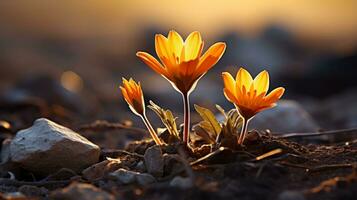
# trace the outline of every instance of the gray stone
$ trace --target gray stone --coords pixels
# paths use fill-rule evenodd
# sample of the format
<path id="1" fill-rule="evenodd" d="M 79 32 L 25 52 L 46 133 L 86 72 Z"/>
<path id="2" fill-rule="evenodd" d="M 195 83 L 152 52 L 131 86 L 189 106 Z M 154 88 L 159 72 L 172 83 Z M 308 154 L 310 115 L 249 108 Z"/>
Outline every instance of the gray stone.
<path id="1" fill-rule="evenodd" d="M 175 177 L 170 181 L 169 185 L 173 187 L 178 187 L 182 189 L 187 189 L 192 187 L 193 185 L 193 183 L 191 179 L 192 178 L 186 177 L 177 176 Z"/>
<path id="2" fill-rule="evenodd" d="M 278 199 L 279 200 L 305 200 L 305 198 L 303 194 L 301 192 L 295 191 L 286 190 L 279 194 Z"/>
<path id="3" fill-rule="evenodd" d="M 276 107 L 263 111 L 255 116 L 250 122 L 249 129 L 256 129 L 261 130 L 270 129 L 274 133 L 304 132 L 316 132 L 319 128 L 319 127 L 310 115 L 303 108 L 300 104 L 295 101 L 287 100 L 281 100 Z"/>
<path id="4" fill-rule="evenodd" d="M 11 192 L 9 193 L 0 193 L 0 199 L 9 200 L 13 200 L 11 199 L 18 200 L 25 200 L 29 198 L 27 197 L 23 194 L 20 192 Z"/>
<path id="5" fill-rule="evenodd" d="M 48 191 L 46 188 L 42 187 L 38 187 L 30 185 L 23 185 L 18 188 L 18 190 L 19 192 L 27 196 L 28 197 L 38 197 L 43 196 L 41 197 L 47 196 L 49 192 Z"/>
<path id="6" fill-rule="evenodd" d="M 82 183 L 76 183 L 76 182 L 71 184 L 65 188 L 56 190 L 51 193 L 49 197 L 51 197 L 48 199 L 59 200 L 64 200 L 62 199 L 71 200 L 91 200 L 95 199 L 106 200 L 114 200 L 115 198 L 113 195 L 94 186 L 90 184 Z"/>
<path id="7" fill-rule="evenodd" d="M 130 171 L 122 168 L 108 174 L 109 178 L 115 179 L 123 184 L 129 184 L 136 183 L 143 186 L 156 182 L 156 179 L 151 175 L 147 173 L 140 173 L 132 171 Z"/>
<path id="8" fill-rule="evenodd" d="M 325 121 L 323 123 L 326 128 L 334 129 L 353 128 L 357 127 L 357 89 L 353 89 L 344 92 L 340 94 L 337 94 L 329 98 L 320 104 L 320 109 L 318 115 L 320 116 L 324 116 Z"/>
<path id="9" fill-rule="evenodd" d="M 45 175 L 53 173 L 62 168 L 67 168 L 79 172 L 85 168 L 99 161 L 100 148 L 77 133 L 67 128 L 57 124 L 45 118 L 42 118 L 35 121 L 32 127 L 18 132 L 10 144 L 10 153 L 11 161 L 32 172 Z"/>
<path id="10" fill-rule="evenodd" d="M 148 173 L 149 173 L 156 177 L 162 177 L 164 172 L 164 160 L 161 148 L 157 145 L 154 146 L 150 147 L 146 150 L 146 151 L 144 155 L 144 162 Z"/>
<path id="11" fill-rule="evenodd" d="M 184 164 L 180 160 L 180 155 L 176 154 L 165 154 L 163 155 L 164 159 L 164 175 L 166 176 L 177 173 L 184 168 Z"/>
<path id="12" fill-rule="evenodd" d="M 122 163 L 117 159 L 108 159 L 110 160 L 105 160 L 99 163 L 97 163 L 89 167 L 82 171 L 82 174 L 84 178 L 90 181 L 94 181 L 100 179 L 109 173 L 114 171 L 122 167 Z"/>
<path id="13" fill-rule="evenodd" d="M 145 172 L 146 170 L 146 169 L 145 165 L 143 161 L 140 161 L 136 164 L 135 169 L 135 170 L 141 172 Z"/>
<path id="14" fill-rule="evenodd" d="M 6 139 L 2 142 L 1 151 L 1 163 L 8 163 L 6 162 L 10 161 L 10 149 L 11 139 Z"/>

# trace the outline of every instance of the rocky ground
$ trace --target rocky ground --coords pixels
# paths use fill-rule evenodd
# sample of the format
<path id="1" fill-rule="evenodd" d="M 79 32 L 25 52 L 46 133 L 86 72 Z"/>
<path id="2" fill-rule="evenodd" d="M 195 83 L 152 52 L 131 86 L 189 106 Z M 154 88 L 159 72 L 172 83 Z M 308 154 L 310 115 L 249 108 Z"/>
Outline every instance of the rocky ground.
<path id="1" fill-rule="evenodd" d="M 99 147 L 73 131 L 46 119 L 37 119 L 32 127 L 18 132 L 12 140 L 7 139 L 3 141 L 0 186 L 2 199 L 136 199 L 278 199 L 282 200 L 325 199 L 355 199 L 355 194 L 357 190 L 357 140 L 331 145 L 320 145 L 314 144 L 304 145 L 276 137 L 264 132 L 251 132 L 244 147 L 233 149 L 221 147 L 207 154 L 192 153 L 179 144 L 173 144 L 166 146 L 156 146 L 153 142 L 145 140 L 129 143 L 125 149 L 107 149 Z M 118 125 L 99 122 L 81 129 L 84 136 L 96 138 L 98 135 L 87 134 L 91 131 L 117 129 Z"/>
<path id="2" fill-rule="evenodd" d="M 287 200 L 332 199 L 354 199 L 357 191 L 357 147 L 356 112 L 356 96 L 354 92 L 347 91 L 322 101 L 303 99 L 298 101 L 284 100 L 275 108 L 260 114 L 252 121 L 250 133 L 243 147 L 234 147 L 200 146 L 193 152 L 177 142 L 161 147 L 146 139 L 148 133 L 135 121 L 111 119 L 116 114 L 126 118 L 128 109 L 112 106 L 121 104 L 116 100 L 92 98 L 89 94 L 84 97 L 64 90 L 61 85 L 50 79 L 41 78 L 29 83 L 19 85 L 0 96 L 0 128 L 1 150 L 0 181 L 0 199 L 135 199 L 272 199 Z M 167 135 L 163 132 L 162 139 L 167 141 Z M 193 123 L 197 122 L 198 117 L 193 115 Z"/>

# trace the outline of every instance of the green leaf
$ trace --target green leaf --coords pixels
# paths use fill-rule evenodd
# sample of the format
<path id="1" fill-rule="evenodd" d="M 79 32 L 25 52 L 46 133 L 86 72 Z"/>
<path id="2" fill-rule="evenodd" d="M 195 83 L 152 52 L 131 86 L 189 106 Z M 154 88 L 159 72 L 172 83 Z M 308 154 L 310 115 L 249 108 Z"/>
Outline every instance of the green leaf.
<path id="1" fill-rule="evenodd" d="M 216 139 L 217 138 L 213 138 L 211 134 L 207 132 L 205 128 L 203 128 L 204 125 L 200 123 L 195 125 L 194 124 L 193 129 L 195 134 L 197 135 L 207 143 L 212 144 L 214 144 Z"/>
<path id="2" fill-rule="evenodd" d="M 212 134 L 214 134 L 215 138 L 219 135 L 222 129 L 218 121 L 215 117 L 215 116 L 209 109 L 201 107 L 197 105 L 194 105 L 195 108 L 197 112 L 201 117 L 204 120 L 198 124 L 208 132 Z"/>
<path id="3" fill-rule="evenodd" d="M 167 109 L 168 110 L 163 109 L 156 104 L 152 101 L 150 101 L 150 105 L 147 106 L 156 113 L 160 118 L 162 122 L 169 132 L 170 134 L 180 139 L 179 132 L 177 129 L 176 120 L 171 111 Z"/>
<path id="4" fill-rule="evenodd" d="M 227 113 L 227 117 L 225 122 L 224 125 L 227 129 L 227 133 L 225 134 L 237 134 L 238 130 L 242 125 L 242 119 L 236 109 L 232 109 Z"/>

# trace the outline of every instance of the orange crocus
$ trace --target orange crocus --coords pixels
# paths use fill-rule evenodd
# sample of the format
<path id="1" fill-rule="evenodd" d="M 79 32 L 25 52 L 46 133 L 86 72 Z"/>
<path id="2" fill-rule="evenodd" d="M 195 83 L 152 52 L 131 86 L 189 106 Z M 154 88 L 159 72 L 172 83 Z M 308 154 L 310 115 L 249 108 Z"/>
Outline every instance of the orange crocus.
<path id="1" fill-rule="evenodd" d="M 216 64 L 223 54 L 226 47 L 225 43 L 219 42 L 213 45 L 202 55 L 204 43 L 199 32 L 196 31 L 189 34 L 185 41 L 182 38 L 176 31 L 170 31 L 167 38 L 159 33 L 155 37 L 155 46 L 156 52 L 161 62 L 161 63 L 151 55 L 145 52 L 137 52 L 137 56 L 145 63 L 156 72 L 168 80 L 176 90 L 182 94 L 184 105 L 184 135 L 183 139 L 187 144 L 189 141 L 190 112 L 189 103 L 189 95 L 194 89 L 199 79 L 211 68 Z"/>
<path id="2" fill-rule="evenodd" d="M 222 75 L 224 83 L 224 93 L 226 98 L 235 105 L 237 109 L 244 121 L 241 134 L 238 139 L 238 144 L 242 144 L 244 140 L 247 131 L 248 123 L 256 114 L 266 109 L 276 106 L 276 102 L 280 99 L 283 94 L 285 90 L 282 86 L 275 89 L 267 95 L 269 87 L 269 74 L 265 70 L 261 72 L 253 79 L 247 70 L 241 67 L 237 73 L 235 80 L 228 72 L 223 72 Z"/>
<path id="3" fill-rule="evenodd" d="M 123 79 L 123 86 L 120 86 L 124 99 L 127 103 L 132 112 L 137 115 L 140 116 L 147 128 L 151 136 L 157 145 L 161 145 L 162 143 L 160 139 L 158 137 L 155 131 L 146 116 L 145 111 L 145 106 L 144 97 L 140 82 L 136 83 L 131 77 L 128 82 L 124 77 Z"/>

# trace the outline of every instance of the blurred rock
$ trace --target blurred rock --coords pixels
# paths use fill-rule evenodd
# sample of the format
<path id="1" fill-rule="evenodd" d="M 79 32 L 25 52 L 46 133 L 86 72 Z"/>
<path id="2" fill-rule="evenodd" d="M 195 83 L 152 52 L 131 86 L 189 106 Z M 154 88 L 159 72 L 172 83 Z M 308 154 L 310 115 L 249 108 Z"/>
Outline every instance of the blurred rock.
<path id="1" fill-rule="evenodd" d="M 156 180 L 152 175 L 145 173 L 140 173 L 132 171 L 130 171 L 122 168 L 117 170 L 116 171 L 109 174 L 108 177 L 116 180 L 123 184 L 129 184 L 136 183 L 143 186 L 156 182 Z"/>
<path id="2" fill-rule="evenodd" d="M 10 153 L 11 161 L 32 172 L 45 175 L 53 173 L 62 168 L 67 168 L 79 172 L 85 168 L 97 162 L 100 154 L 100 148 L 77 133 L 67 128 L 57 124 L 45 118 L 42 118 L 35 121 L 32 127 L 19 131 L 10 144 Z"/>
<path id="3" fill-rule="evenodd" d="M 60 82 L 50 77 L 45 75 L 40 75 L 42 76 L 37 76 L 26 79 L 20 82 L 13 88 L 4 94 L 4 98 L 9 101 L 16 102 L 26 101 L 29 99 L 37 98 L 43 100 L 49 105 L 60 105 L 72 111 L 77 112 L 84 112 L 88 109 L 90 109 L 90 107 L 87 103 L 89 99 L 85 102 L 82 99 L 78 94 L 70 91 L 63 87 Z"/>
<path id="4" fill-rule="evenodd" d="M 93 165 L 82 171 L 83 177 L 88 180 L 91 181 L 93 181 L 101 178 L 109 173 L 114 171 L 122 167 L 121 163 L 116 159 L 111 159 L 113 160 L 105 160 L 99 163 L 97 163 Z"/>
<path id="5" fill-rule="evenodd" d="M 145 172 L 146 171 L 146 167 L 143 161 L 139 161 L 135 166 L 135 168 L 133 168 L 137 171 L 141 172 Z"/>
<path id="6" fill-rule="evenodd" d="M 9 161 L 10 159 L 10 145 L 12 140 L 10 139 L 6 139 L 2 142 L 1 151 L 1 163 L 5 163 Z"/>
<path id="7" fill-rule="evenodd" d="M 300 192 L 296 191 L 292 191 L 286 190 L 288 191 L 283 191 L 283 192 L 279 194 L 278 199 L 279 200 L 305 200 L 305 199 L 304 195 Z"/>
<path id="8" fill-rule="evenodd" d="M 82 122 L 82 120 L 89 119 L 93 120 L 96 119 L 94 115 L 99 113 L 97 109 L 99 105 L 98 96 L 96 95 L 86 87 L 81 88 L 77 90 L 73 90 L 66 86 L 70 81 L 62 80 L 60 82 L 60 77 L 56 77 L 48 75 L 39 75 L 31 76 L 18 82 L 15 87 L 11 87 L 3 93 L 0 93 L 0 101 L 12 107 L 12 112 L 16 112 L 16 116 L 22 119 L 27 127 L 34 120 L 40 117 L 44 117 L 56 120 L 65 125 L 69 125 L 68 121 Z M 20 127 L 19 120 L 10 121 L 13 126 L 12 130 L 18 130 L 24 128 L 24 126 Z M 26 108 L 23 111 L 20 107 Z M 7 117 L 4 119 L 13 119 Z M 65 71 L 62 75 L 66 73 Z"/>
<path id="9" fill-rule="evenodd" d="M 164 170 L 164 160 L 161 148 L 157 145 L 150 147 L 146 150 L 146 151 L 144 155 L 144 162 L 148 173 L 149 173 L 156 177 L 160 177 L 163 176 Z"/>
<path id="10" fill-rule="evenodd" d="M 67 188 L 59 189 L 54 191 L 50 194 L 49 199 L 58 200 L 91 200 L 95 199 L 106 200 L 113 200 L 116 198 L 115 197 L 107 192 L 100 189 L 90 184 L 82 183 L 73 183 L 66 187 Z"/>
<path id="11" fill-rule="evenodd" d="M 1 164 L 0 177 L 5 177 L 9 175 L 11 176 L 9 177 L 15 177 L 14 173 L 15 174 L 19 174 L 22 170 L 18 165 L 12 162 L 11 163 L 10 152 L 11 139 L 6 139 L 2 142 L 1 151 Z"/>
<path id="12" fill-rule="evenodd" d="M 318 131 L 319 127 L 314 120 L 303 108 L 300 104 L 295 101 L 287 100 L 280 100 L 277 106 L 271 109 L 266 110 L 256 115 L 252 121 L 251 119 L 250 125 L 250 129 L 256 129 L 261 130 L 270 129 L 274 133 L 304 132 L 313 132 Z"/>
<path id="13" fill-rule="evenodd" d="M 25 196 L 25 195 L 20 192 L 12 192 L 10 193 L 0 193 L 0 199 L 3 200 L 29 200 L 29 198 Z"/>
<path id="14" fill-rule="evenodd" d="M 334 95 L 326 100 L 320 105 L 320 109 L 317 114 L 322 121 L 324 127 L 329 128 L 353 128 L 357 127 L 357 89 L 352 89 L 339 94 Z"/>
<path id="15" fill-rule="evenodd" d="M 353 51 L 345 54 L 335 53 L 329 52 L 331 53 L 325 54 L 315 55 L 310 62 L 306 63 L 306 66 L 302 73 L 298 76 L 290 72 L 290 79 L 283 80 L 289 87 L 289 91 L 294 91 L 294 92 L 317 98 L 329 98 L 330 96 L 344 91 L 348 88 L 356 88 L 357 86 L 356 76 L 357 70 L 356 66 L 357 64 L 357 48 Z"/>
<path id="16" fill-rule="evenodd" d="M 262 38 L 278 48 L 279 49 L 292 57 L 301 56 L 304 52 L 304 50 L 301 45 L 291 32 L 285 27 L 282 26 L 277 24 L 273 24 L 269 26 L 263 31 L 263 32 L 261 36 Z"/>
<path id="17" fill-rule="evenodd" d="M 184 167 L 183 163 L 179 160 L 180 156 L 177 154 L 164 154 L 164 175 L 166 176 L 177 173 L 178 172 L 184 168 Z"/>
<path id="18" fill-rule="evenodd" d="M 126 145 L 125 150 L 129 151 L 130 152 L 134 152 L 142 155 L 145 154 L 146 150 L 153 145 L 155 145 L 154 142 L 155 141 L 144 140 L 140 140 L 138 141 L 131 141 Z"/>
<path id="19" fill-rule="evenodd" d="M 40 188 L 36 186 L 28 185 L 23 185 L 19 187 L 18 190 L 20 192 L 28 197 L 44 197 L 48 194 L 48 190 L 45 188 Z"/>
<path id="20" fill-rule="evenodd" d="M 191 178 L 187 177 L 175 176 L 177 177 L 175 177 L 170 181 L 169 185 L 173 187 L 178 187 L 182 189 L 187 189 L 192 187 L 193 185 Z"/>
<path id="21" fill-rule="evenodd" d="M 251 38 L 243 37 L 235 32 L 228 33 L 224 35 L 222 39 L 218 40 L 226 41 L 227 45 L 226 53 L 223 57 L 223 60 L 219 62 L 224 66 L 232 66 L 232 63 L 241 66 L 248 68 L 251 73 L 256 74 L 265 69 L 269 71 L 270 75 L 273 77 L 277 77 L 286 71 L 284 66 L 289 66 L 290 61 L 292 56 L 289 51 L 287 51 L 280 46 L 281 42 L 276 39 L 284 34 L 285 40 L 291 40 L 291 35 L 288 31 L 283 29 L 283 27 L 275 28 L 274 33 L 271 33 L 274 31 L 268 31 L 261 36 Z M 238 70 L 238 66 L 236 66 L 227 70 L 235 74 Z"/>

